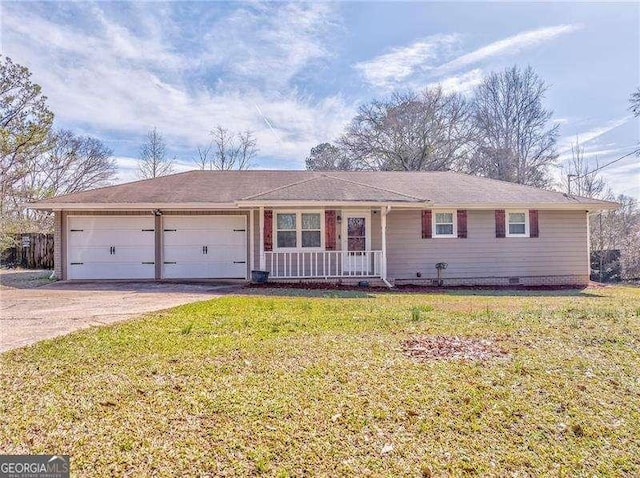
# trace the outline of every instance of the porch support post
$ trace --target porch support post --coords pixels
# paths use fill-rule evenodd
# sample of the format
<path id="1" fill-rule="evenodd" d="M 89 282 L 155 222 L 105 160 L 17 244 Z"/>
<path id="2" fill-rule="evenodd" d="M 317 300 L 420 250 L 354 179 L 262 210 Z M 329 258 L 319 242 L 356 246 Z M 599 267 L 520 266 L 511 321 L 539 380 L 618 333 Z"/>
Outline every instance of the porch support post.
<path id="1" fill-rule="evenodd" d="M 390 206 L 386 206 L 381 208 L 381 231 L 382 253 L 381 277 L 386 284 L 387 276 L 387 244 L 386 231 L 387 227 L 386 224 L 387 214 L 390 210 Z"/>
<path id="2" fill-rule="evenodd" d="M 259 210 L 259 250 L 260 254 L 259 261 L 260 261 L 259 268 L 261 270 L 265 270 L 264 237 L 264 207 L 260 205 Z"/>
<path id="3" fill-rule="evenodd" d="M 254 222 L 254 209 L 252 208 L 249 212 L 249 227 L 247 228 L 249 235 L 249 249 L 250 247 L 249 256 L 249 267 L 250 265 L 249 275 L 251 272 L 255 268 L 254 263 L 255 265 L 255 247 L 254 240 L 255 236 L 254 227 L 255 227 Z"/>

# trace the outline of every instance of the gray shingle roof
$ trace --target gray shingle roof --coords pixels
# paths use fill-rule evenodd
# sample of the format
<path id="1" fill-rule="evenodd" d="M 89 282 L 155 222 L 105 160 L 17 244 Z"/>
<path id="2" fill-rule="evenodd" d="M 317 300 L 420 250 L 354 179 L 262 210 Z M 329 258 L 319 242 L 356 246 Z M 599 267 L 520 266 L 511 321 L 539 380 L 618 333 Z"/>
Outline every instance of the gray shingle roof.
<path id="1" fill-rule="evenodd" d="M 328 202 L 360 202 L 423 203 L 427 201 L 435 205 L 490 205 L 503 204 L 507 207 L 511 206 L 536 204 L 563 205 L 583 205 L 595 208 L 610 208 L 616 203 L 572 196 L 557 192 L 453 172 L 353 172 L 337 171 L 325 172 L 303 171 L 191 171 L 153 179 L 133 182 L 60 196 L 41 201 L 31 206 L 38 208 L 46 208 L 54 205 L 91 204 L 102 205 L 167 204 L 196 203 L 241 204 L 256 203 L 309 201 Z"/>

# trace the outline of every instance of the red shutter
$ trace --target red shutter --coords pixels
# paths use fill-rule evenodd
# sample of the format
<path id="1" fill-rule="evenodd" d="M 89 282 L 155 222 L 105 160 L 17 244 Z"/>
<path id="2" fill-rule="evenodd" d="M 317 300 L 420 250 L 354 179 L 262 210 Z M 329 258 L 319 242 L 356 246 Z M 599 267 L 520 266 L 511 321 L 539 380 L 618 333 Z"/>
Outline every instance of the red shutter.
<path id="1" fill-rule="evenodd" d="M 539 237 L 538 213 L 538 210 L 529 210 L 530 233 L 530 237 L 535 238 Z"/>
<path id="2" fill-rule="evenodd" d="M 336 210 L 325 210 L 325 250 L 336 250 Z"/>
<path id="3" fill-rule="evenodd" d="M 272 251 L 273 247 L 273 210 L 264 210 L 264 223 L 263 227 L 264 235 L 264 251 Z"/>
<path id="4" fill-rule="evenodd" d="M 457 226 L 458 238 L 467 238 L 467 210 L 457 210 Z"/>
<path id="5" fill-rule="evenodd" d="M 505 210 L 495 210 L 495 230 L 496 238 L 505 238 Z"/>
<path id="6" fill-rule="evenodd" d="M 422 210 L 422 238 L 424 239 L 428 238 L 432 238 L 432 210 Z"/>

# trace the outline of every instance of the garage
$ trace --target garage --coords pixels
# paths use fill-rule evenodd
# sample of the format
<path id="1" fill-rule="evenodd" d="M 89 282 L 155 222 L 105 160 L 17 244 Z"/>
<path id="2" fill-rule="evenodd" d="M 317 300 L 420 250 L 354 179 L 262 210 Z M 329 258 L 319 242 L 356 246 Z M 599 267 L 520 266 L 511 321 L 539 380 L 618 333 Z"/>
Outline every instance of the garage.
<path id="1" fill-rule="evenodd" d="M 196 215 L 184 216 L 164 215 L 163 220 L 163 278 L 172 279 L 227 278 L 247 278 L 247 246 L 246 215 Z"/>
<path id="2" fill-rule="evenodd" d="M 69 216 L 67 236 L 67 279 L 155 279 L 155 233 L 153 216 Z"/>

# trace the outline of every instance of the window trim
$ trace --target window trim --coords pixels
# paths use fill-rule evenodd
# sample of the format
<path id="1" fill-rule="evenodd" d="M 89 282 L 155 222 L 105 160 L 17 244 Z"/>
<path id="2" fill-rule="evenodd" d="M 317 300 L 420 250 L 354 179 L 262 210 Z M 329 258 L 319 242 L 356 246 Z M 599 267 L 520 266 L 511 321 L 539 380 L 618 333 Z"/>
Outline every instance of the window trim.
<path id="1" fill-rule="evenodd" d="M 432 238 L 458 238 L 457 209 L 441 209 L 437 210 L 433 209 L 432 212 Z M 442 213 L 452 214 L 452 221 L 453 229 L 452 234 L 437 234 L 437 214 L 444 214 Z M 442 224 L 451 224 L 449 223 L 439 223 Z"/>
<path id="2" fill-rule="evenodd" d="M 325 247 L 325 225 L 324 210 L 307 210 L 297 209 L 295 210 L 274 210 L 272 219 L 274 240 L 273 247 L 273 251 L 282 252 L 314 252 L 323 251 Z M 278 247 L 278 239 L 277 235 L 279 230 L 277 226 L 277 214 L 296 214 L 296 247 Z M 320 214 L 320 247 L 302 247 L 302 214 Z M 308 229 L 312 231 L 317 231 L 317 229 Z M 292 230 L 282 230 L 285 231 L 293 231 Z"/>
<path id="3" fill-rule="evenodd" d="M 505 237 L 511 237 L 518 238 L 516 237 L 525 238 L 530 238 L 530 226 L 529 209 L 511 209 L 509 210 L 505 210 Z M 521 234 L 522 233 L 515 233 L 517 234 L 510 233 L 510 227 L 509 229 L 510 222 L 509 220 L 510 214 L 525 214 L 525 223 L 524 221 L 525 228 L 525 232 Z M 515 224 L 521 224 L 520 222 Z"/>

